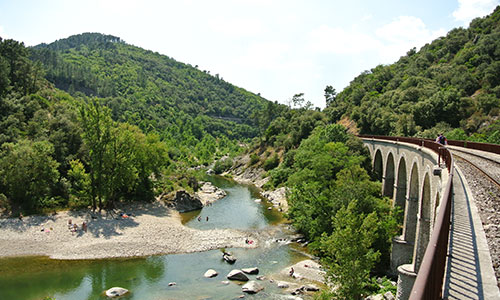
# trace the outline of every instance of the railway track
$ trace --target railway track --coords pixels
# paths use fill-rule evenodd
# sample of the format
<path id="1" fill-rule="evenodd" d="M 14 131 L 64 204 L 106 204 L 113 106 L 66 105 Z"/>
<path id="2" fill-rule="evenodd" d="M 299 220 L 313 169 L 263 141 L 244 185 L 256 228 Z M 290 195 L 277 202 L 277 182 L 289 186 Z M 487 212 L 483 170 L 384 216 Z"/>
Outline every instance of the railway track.
<path id="1" fill-rule="evenodd" d="M 497 161 L 490 158 L 471 153 L 464 152 L 459 150 L 451 150 L 453 157 L 458 159 L 464 161 L 473 167 L 479 172 L 485 176 L 494 184 L 498 187 L 500 187 L 500 162 Z"/>
<path id="2" fill-rule="evenodd" d="M 500 162 L 474 153 L 470 153 L 463 150 L 450 149 L 453 155 L 456 166 L 462 170 L 467 182 L 479 212 L 485 233 L 498 285 L 500 288 L 500 215 L 497 211 L 500 207 Z"/>

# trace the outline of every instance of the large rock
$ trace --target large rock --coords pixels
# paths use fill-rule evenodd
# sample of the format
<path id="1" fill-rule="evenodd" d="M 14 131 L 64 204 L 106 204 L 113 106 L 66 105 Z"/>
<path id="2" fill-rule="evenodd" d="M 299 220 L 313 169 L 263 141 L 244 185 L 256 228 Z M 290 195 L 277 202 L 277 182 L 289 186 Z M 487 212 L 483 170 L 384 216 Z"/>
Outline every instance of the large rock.
<path id="1" fill-rule="evenodd" d="M 223 253 L 223 259 L 230 264 L 234 264 L 236 261 L 237 260 L 232 254 L 228 253 L 224 252 L 226 253 Z"/>
<path id="2" fill-rule="evenodd" d="M 226 196 L 227 194 L 225 191 L 213 185 L 212 183 L 208 182 L 200 182 L 202 185 L 200 189 L 196 192 L 196 196 L 200 199 L 203 205 L 206 206 Z"/>
<path id="3" fill-rule="evenodd" d="M 211 278 L 217 276 L 218 274 L 215 270 L 211 269 L 210 269 L 206 271 L 204 275 L 204 277 L 209 278 Z"/>
<path id="4" fill-rule="evenodd" d="M 255 281 L 250 281 L 248 282 L 242 286 L 242 291 L 246 293 L 254 294 L 259 292 L 259 291 L 263 290 L 263 288 L 260 284 Z"/>
<path id="5" fill-rule="evenodd" d="M 118 297 L 122 296 L 129 292 L 127 289 L 119 287 L 112 287 L 105 292 L 106 296 L 111 298 Z"/>
<path id="6" fill-rule="evenodd" d="M 180 190 L 178 191 L 177 191 L 173 201 L 175 206 L 176 210 L 180 212 L 186 212 L 196 210 L 203 208 L 203 205 L 201 201 L 198 196 L 193 196 L 186 191 L 184 190 Z"/>
<path id="7" fill-rule="evenodd" d="M 243 268 L 241 269 L 244 273 L 249 274 L 257 274 L 259 273 L 259 269 L 257 267 L 253 267 L 251 268 Z"/>
<path id="8" fill-rule="evenodd" d="M 228 279 L 230 280 L 247 281 L 250 279 L 240 270 L 238 269 L 233 269 L 227 276 Z"/>

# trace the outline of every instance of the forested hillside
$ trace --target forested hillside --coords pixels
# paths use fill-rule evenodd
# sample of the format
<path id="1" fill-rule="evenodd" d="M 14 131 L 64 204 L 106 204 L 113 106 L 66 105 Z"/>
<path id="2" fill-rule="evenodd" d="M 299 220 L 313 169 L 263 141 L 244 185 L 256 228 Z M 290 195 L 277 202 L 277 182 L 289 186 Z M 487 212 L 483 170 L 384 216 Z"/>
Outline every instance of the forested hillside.
<path id="1" fill-rule="evenodd" d="M 334 122 L 344 118 L 350 118 L 356 122 L 361 133 L 388 135 L 435 137 L 436 132 L 449 132 L 449 138 L 464 139 L 468 136 L 479 141 L 500 142 L 500 124 L 498 118 L 500 110 L 500 7 L 489 16 L 473 20 L 468 29 L 461 28 L 453 29 L 444 37 L 435 40 L 421 48 L 418 52 L 414 48 L 392 65 L 380 65 L 356 77 L 347 88 L 330 100 L 325 111 Z"/>
<path id="2" fill-rule="evenodd" d="M 127 44 L 118 37 L 96 33 L 85 33 L 66 38 L 47 45 L 43 44 L 34 47 L 30 57 L 36 62 L 41 62 L 46 72 L 46 78 L 57 87 L 68 92 L 73 96 L 80 95 L 93 96 L 104 99 L 103 103 L 111 109 L 114 120 L 125 122 L 139 126 L 144 132 L 157 131 L 166 141 L 174 138 L 178 141 L 189 140 L 190 135 L 201 141 L 205 132 L 217 138 L 241 139 L 255 137 L 258 131 L 250 116 L 262 109 L 267 101 L 261 97 L 230 84 L 217 74 L 213 75 L 186 64 L 178 62 L 171 58 Z"/>
<path id="3" fill-rule="evenodd" d="M 256 119 L 264 108 L 271 112 L 280 106 L 190 66 L 161 55 L 125 44 L 119 38 L 97 34 L 82 34 L 47 45 L 29 48 L 14 40 L 0 40 L 0 210 L 34 212 L 63 207 L 87 207 L 100 208 L 111 206 L 117 201 L 150 200 L 157 194 L 172 191 L 179 188 L 192 189 L 196 182 L 189 167 L 209 163 L 223 156 L 233 156 L 240 151 L 239 143 L 255 136 L 271 121 L 273 113 Z"/>

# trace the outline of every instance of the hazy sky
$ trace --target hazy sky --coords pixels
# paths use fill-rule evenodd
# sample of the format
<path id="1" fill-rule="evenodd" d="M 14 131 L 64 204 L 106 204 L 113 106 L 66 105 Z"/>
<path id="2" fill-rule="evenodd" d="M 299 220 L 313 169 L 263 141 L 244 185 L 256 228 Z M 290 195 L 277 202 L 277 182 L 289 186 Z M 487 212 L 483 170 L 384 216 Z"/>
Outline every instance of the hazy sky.
<path id="1" fill-rule="evenodd" d="M 0 0 L 0 37 L 18 40 L 30 46 L 44 42 L 49 43 L 68 36 L 85 32 L 96 32 L 118 36 L 128 43 L 169 56 L 173 58 L 219 75 L 229 82 L 261 95 L 270 100 L 277 100 L 283 103 L 297 93 L 305 93 L 305 99 L 320 107 L 325 105 L 323 92 L 326 85 L 332 85 L 339 92 L 357 75 L 378 65 L 393 63 L 413 47 L 419 48 L 456 27 L 466 27 L 473 18 L 490 14 L 500 0 L 364 0 L 329 1 L 261 0 L 188 0 L 184 1 L 126 0 Z"/>

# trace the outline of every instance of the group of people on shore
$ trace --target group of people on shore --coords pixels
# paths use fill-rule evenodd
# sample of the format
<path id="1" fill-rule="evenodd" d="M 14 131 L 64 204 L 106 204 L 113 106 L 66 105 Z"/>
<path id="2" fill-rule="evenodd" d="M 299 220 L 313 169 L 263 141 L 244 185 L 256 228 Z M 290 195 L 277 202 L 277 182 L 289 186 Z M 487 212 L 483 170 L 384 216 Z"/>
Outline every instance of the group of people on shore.
<path id="1" fill-rule="evenodd" d="M 72 219 L 69 219 L 68 222 L 68 228 L 72 233 L 73 234 L 77 232 L 79 227 L 78 226 L 77 224 L 72 222 Z M 84 221 L 83 220 L 81 227 L 81 228 L 83 232 L 87 232 L 87 223 Z"/>

